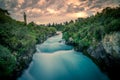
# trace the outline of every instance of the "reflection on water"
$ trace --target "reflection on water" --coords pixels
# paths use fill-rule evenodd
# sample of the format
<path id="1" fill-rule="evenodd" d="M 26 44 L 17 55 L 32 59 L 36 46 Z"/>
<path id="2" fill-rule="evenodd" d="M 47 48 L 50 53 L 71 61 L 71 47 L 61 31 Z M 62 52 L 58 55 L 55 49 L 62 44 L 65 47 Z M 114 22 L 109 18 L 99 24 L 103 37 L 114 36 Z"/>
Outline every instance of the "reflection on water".
<path id="1" fill-rule="evenodd" d="M 50 38 L 42 44 L 36 46 L 37 52 L 34 54 L 33 59 L 33 60 L 30 65 L 28 69 L 26 70 L 25 71 L 20 78 L 17 79 L 19 80 L 109 80 L 99 69 L 90 59 L 78 52 L 75 52 L 71 46 L 66 45 L 63 43 L 61 43 L 62 38 L 61 40 L 62 35 L 58 35 Z"/>

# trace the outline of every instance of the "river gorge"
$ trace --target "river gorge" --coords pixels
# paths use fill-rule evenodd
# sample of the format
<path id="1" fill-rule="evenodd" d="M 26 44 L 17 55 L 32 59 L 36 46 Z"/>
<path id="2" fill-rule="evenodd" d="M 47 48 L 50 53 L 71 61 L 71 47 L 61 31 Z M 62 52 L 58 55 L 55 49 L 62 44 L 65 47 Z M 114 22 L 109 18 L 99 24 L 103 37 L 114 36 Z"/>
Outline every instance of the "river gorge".
<path id="1" fill-rule="evenodd" d="M 78 52 L 74 51 L 73 47 L 71 46 L 66 45 L 62 39 L 62 34 L 61 34 L 54 36 L 46 40 L 45 42 L 41 44 L 37 44 L 36 47 L 37 52 L 33 55 L 33 59 L 28 68 L 29 69 L 24 70 L 23 74 L 17 79 L 20 80 L 109 80 L 109 78 L 103 73 L 101 71 L 98 66 L 94 63 L 93 64 L 92 60 L 87 57 L 80 52 Z"/>

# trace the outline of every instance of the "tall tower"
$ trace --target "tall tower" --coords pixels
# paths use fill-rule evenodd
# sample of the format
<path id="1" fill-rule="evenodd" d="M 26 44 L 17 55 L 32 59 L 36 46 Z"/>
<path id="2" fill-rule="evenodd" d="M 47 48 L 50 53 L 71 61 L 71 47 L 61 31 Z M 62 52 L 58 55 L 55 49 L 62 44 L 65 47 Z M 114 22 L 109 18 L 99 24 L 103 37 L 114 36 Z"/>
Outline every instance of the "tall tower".
<path id="1" fill-rule="evenodd" d="M 27 25 L 27 17 L 25 11 L 23 15 L 24 19 L 25 25 Z"/>

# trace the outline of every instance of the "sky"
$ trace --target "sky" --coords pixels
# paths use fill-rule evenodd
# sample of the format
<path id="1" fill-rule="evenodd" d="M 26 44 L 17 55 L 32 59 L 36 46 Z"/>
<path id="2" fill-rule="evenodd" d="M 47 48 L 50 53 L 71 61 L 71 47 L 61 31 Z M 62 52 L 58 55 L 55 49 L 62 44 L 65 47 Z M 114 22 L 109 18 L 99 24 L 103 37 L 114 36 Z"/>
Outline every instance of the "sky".
<path id="1" fill-rule="evenodd" d="M 78 18 L 83 18 L 93 15 L 97 12 L 100 12 L 103 8 L 108 7 L 113 7 L 118 5 L 119 3 L 120 5 L 120 0 L 0 0 L 0 8 L 6 9 L 11 13 L 11 17 L 17 20 L 22 21 L 23 21 L 23 13 L 25 12 L 27 15 L 27 19 L 28 23 L 33 21 L 34 22 L 38 24 L 42 24 L 55 23 L 61 23 L 67 21 L 74 20 Z"/>

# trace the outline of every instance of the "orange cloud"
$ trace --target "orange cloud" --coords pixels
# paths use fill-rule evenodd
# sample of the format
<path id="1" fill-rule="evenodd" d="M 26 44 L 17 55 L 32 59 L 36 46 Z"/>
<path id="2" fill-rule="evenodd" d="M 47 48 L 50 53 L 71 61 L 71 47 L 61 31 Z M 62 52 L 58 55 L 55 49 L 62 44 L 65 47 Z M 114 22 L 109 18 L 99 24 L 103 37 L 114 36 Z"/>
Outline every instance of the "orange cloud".
<path id="1" fill-rule="evenodd" d="M 120 2 L 119 0 L 10 0 L 8 1 L 10 2 L 6 2 L 9 0 L 2 0 L 1 1 L 6 3 L 4 6 L 4 3 L 0 3 L 1 4 L 0 7 L 4 7 L 12 12 L 11 15 L 13 17 L 18 20 L 23 20 L 23 12 L 25 11 L 28 17 L 28 22 L 35 21 L 33 22 L 42 23 L 46 23 L 44 24 L 51 23 L 58 23 L 71 20 L 71 19 L 73 20 L 79 17 L 85 17 L 93 15 L 97 12 L 102 10 L 104 8 L 108 6 L 115 6 L 119 4 Z"/>
<path id="2" fill-rule="evenodd" d="M 59 11 L 53 10 L 55 9 L 47 8 L 47 11 L 52 14 L 59 14 Z"/>
<path id="3" fill-rule="evenodd" d="M 41 13 L 42 12 L 41 9 L 35 8 L 34 8 L 30 11 L 36 13 Z"/>
<path id="4" fill-rule="evenodd" d="M 71 13 L 68 13 L 67 16 L 70 17 L 75 18 L 73 19 L 81 17 L 84 18 L 89 16 L 86 12 L 82 11 L 84 12 Z"/>
<path id="5" fill-rule="evenodd" d="M 85 12 L 77 12 L 79 13 L 75 13 L 76 17 L 84 17 L 82 18 L 87 17 L 90 16 Z"/>
<path id="6" fill-rule="evenodd" d="M 46 2 L 46 0 L 40 0 L 38 3 L 38 5 L 44 5 Z"/>
<path id="7" fill-rule="evenodd" d="M 24 3 L 24 0 L 18 0 L 19 5 L 20 4 Z"/>
<path id="8" fill-rule="evenodd" d="M 80 3 L 80 1 L 78 0 L 66 0 L 66 2 L 69 6 L 70 4 L 79 5 Z"/>

